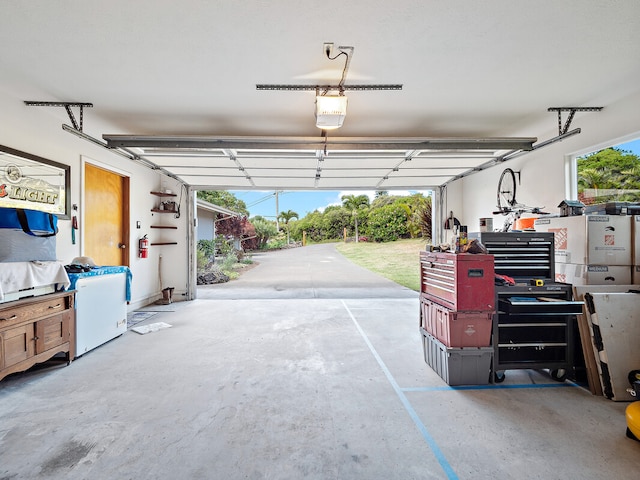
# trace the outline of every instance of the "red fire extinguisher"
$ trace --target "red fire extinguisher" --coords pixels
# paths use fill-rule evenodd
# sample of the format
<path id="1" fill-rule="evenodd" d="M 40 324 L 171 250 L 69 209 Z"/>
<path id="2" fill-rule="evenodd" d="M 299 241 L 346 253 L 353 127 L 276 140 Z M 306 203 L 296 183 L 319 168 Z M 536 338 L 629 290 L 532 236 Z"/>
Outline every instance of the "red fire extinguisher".
<path id="1" fill-rule="evenodd" d="M 146 234 L 141 238 L 139 240 L 139 258 L 148 258 L 149 241 Z"/>

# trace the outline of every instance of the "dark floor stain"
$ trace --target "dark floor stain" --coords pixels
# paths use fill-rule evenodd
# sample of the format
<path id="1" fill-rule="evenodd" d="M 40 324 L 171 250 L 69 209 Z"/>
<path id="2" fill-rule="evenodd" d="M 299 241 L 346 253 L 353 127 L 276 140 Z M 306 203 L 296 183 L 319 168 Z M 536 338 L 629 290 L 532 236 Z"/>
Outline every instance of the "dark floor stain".
<path id="1" fill-rule="evenodd" d="M 363 455 L 352 455 L 351 458 L 353 462 L 357 463 L 361 463 L 367 461 L 369 457 L 367 457 L 369 456 L 365 454 Z"/>
<path id="2" fill-rule="evenodd" d="M 72 467 L 79 463 L 84 458 L 88 455 L 91 450 L 95 447 L 96 443 L 84 444 L 74 441 L 70 441 L 61 446 L 59 453 L 45 462 L 42 466 L 41 474 L 45 475 L 50 474 L 61 469 L 67 469 Z"/>

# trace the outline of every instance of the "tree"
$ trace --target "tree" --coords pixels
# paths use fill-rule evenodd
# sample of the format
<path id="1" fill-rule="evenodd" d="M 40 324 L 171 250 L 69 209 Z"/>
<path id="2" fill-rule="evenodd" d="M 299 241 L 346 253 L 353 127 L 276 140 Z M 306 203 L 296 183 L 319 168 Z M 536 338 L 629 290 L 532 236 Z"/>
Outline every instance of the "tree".
<path id="1" fill-rule="evenodd" d="M 287 232 L 287 244 L 290 243 L 289 226 L 289 221 L 294 218 L 298 219 L 299 217 L 297 212 L 290 210 L 288 210 L 284 212 L 280 212 L 278 219 L 284 221 L 285 224 L 285 228 Z"/>
<path id="2" fill-rule="evenodd" d="M 246 216 L 249 216 L 249 212 L 244 201 L 240 200 L 231 193 L 227 191 L 219 190 L 213 191 L 197 191 L 196 197 L 200 199 L 219 206 L 224 207 Z"/>
<path id="3" fill-rule="evenodd" d="M 431 196 L 426 197 L 420 193 L 416 193 L 409 196 L 398 197 L 394 203 L 406 206 L 408 216 L 407 223 L 407 228 L 411 237 L 415 238 L 420 236 L 431 239 L 432 226 Z"/>
<path id="4" fill-rule="evenodd" d="M 640 197 L 638 190 L 640 186 L 640 157 L 630 152 L 615 148 L 608 148 L 577 159 L 577 169 L 578 191 L 579 198 L 585 203 L 605 202 L 612 200 L 620 200 L 637 201 Z M 589 197 L 587 191 L 593 189 L 594 193 Z"/>
<path id="5" fill-rule="evenodd" d="M 275 223 L 271 221 L 265 219 L 261 217 L 256 217 L 251 220 L 251 222 L 254 228 L 257 241 L 259 249 L 260 248 L 265 246 L 270 238 L 277 236 L 277 229 Z"/>
<path id="6" fill-rule="evenodd" d="M 369 213 L 368 226 L 368 232 L 370 237 L 375 241 L 380 242 L 395 241 L 408 235 L 407 222 L 407 214 L 406 205 L 396 204 L 384 206 L 373 210 Z"/>
<path id="7" fill-rule="evenodd" d="M 359 209 L 363 209 L 369 207 L 369 199 L 367 195 L 345 195 L 341 197 L 344 207 L 348 210 L 350 210 L 355 220 L 355 241 L 358 242 L 359 235 L 358 234 L 358 218 L 357 214 Z"/>
<path id="8" fill-rule="evenodd" d="M 596 168 L 589 168 L 583 169 L 578 173 L 578 182 L 579 192 L 585 193 L 585 190 L 593 189 L 594 193 L 591 199 L 595 202 L 598 196 L 598 190 L 606 188 L 611 178 L 610 174 L 602 169 Z"/>

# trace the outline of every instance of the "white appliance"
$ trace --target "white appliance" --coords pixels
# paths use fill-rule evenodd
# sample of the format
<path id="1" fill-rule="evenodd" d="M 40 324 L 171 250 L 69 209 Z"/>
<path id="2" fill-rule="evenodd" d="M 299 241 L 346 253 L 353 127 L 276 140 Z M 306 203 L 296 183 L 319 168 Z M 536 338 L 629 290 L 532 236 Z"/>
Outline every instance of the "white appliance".
<path id="1" fill-rule="evenodd" d="M 126 332 L 127 328 L 126 272 L 120 272 L 78 278 L 75 285 L 76 293 L 75 297 L 76 315 L 76 358 L 93 349 Z"/>

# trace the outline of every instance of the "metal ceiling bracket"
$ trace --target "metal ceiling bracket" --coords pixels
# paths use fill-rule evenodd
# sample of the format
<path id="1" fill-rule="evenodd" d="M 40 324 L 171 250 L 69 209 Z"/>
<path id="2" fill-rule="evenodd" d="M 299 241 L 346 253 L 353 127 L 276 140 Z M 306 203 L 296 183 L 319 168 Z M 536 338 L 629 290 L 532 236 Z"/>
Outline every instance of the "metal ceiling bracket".
<path id="1" fill-rule="evenodd" d="M 567 133 L 576 112 L 591 111 L 601 111 L 604 107 L 549 107 L 548 111 L 558 111 L 558 121 L 559 135 L 563 135 Z M 562 112 L 570 112 L 563 127 L 562 125 Z"/>
<path id="2" fill-rule="evenodd" d="M 36 101 L 24 101 L 25 105 L 30 106 L 64 107 L 66 110 L 70 120 L 72 123 L 74 128 L 80 132 L 82 132 L 83 128 L 83 111 L 84 107 L 93 107 L 93 103 L 79 102 L 58 102 Z M 71 111 L 71 107 L 79 107 L 79 123 L 77 122 L 72 110 Z"/>

